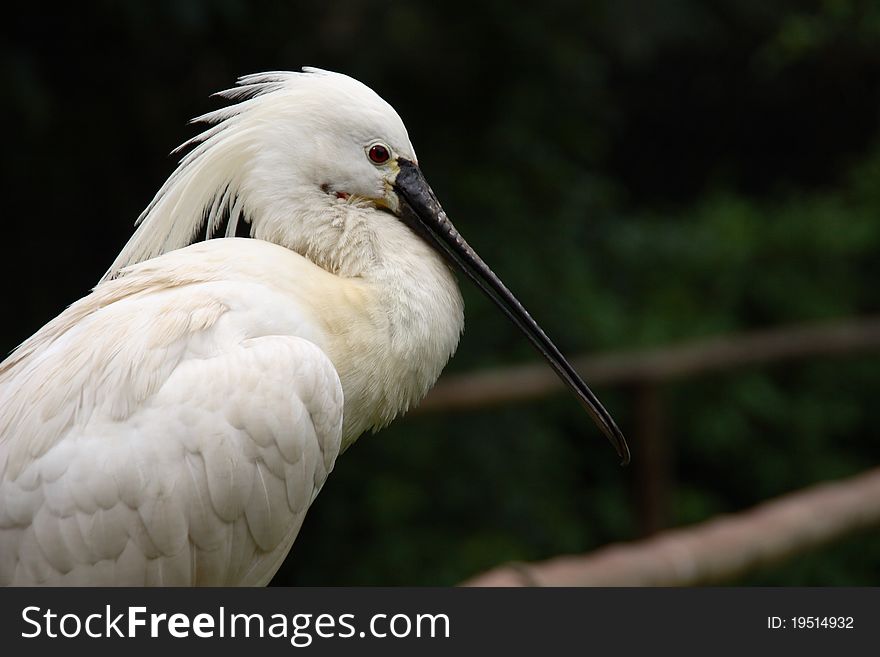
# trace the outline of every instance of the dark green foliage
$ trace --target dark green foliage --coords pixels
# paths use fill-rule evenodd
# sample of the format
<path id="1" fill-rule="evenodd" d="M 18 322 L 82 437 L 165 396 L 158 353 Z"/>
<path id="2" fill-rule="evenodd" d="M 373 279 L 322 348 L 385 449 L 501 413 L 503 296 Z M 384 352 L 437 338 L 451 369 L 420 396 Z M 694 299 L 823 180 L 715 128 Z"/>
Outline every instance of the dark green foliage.
<path id="1" fill-rule="evenodd" d="M 880 308 L 880 4 L 871 1 L 769 2 L 765 0 L 541 2 L 518 6 L 503 2 L 383 3 L 360 0 L 300 3 L 173 1 L 72 5 L 69 16 L 32 5 L 5 16 L 0 69 L 5 83 L 3 173 L 7 247 L 31 260 L 3 259 L 6 301 L 1 344 L 9 350 L 95 283 L 130 233 L 132 222 L 174 165 L 164 153 L 194 133 L 184 120 L 218 106 L 207 96 L 247 72 L 315 65 L 347 72 L 379 90 L 403 115 L 429 179 L 460 230 L 568 353 L 651 346 L 751 328 L 876 313 Z M 622 470 L 577 404 L 565 397 L 473 413 L 409 417 L 346 452 L 312 511 L 278 584 L 451 584 L 503 561 L 539 559 L 636 537 L 631 470 Z M 675 524 L 698 522 L 825 479 L 852 475 L 880 461 L 879 357 L 855 357 L 737 370 L 669 385 L 664 397 L 676 472 L 670 520 Z M 874 532 L 753 576 L 749 584 L 880 584 L 880 540 Z M 451 370 L 461 371 L 534 359 L 529 346 L 479 294 L 466 285 L 467 331 Z M 627 390 L 598 390 L 625 430 L 633 431 L 633 397 Z"/>

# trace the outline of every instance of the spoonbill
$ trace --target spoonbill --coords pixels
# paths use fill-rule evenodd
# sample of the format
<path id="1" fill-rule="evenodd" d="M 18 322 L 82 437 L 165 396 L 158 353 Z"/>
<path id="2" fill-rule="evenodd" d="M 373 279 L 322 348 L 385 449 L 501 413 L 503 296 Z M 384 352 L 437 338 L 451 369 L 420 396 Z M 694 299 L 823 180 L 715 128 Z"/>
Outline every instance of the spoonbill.
<path id="1" fill-rule="evenodd" d="M 612 418 L 528 313 L 457 232 L 424 177 L 402 121 L 394 109 L 366 85 L 341 74 L 306 67 L 302 72 L 275 72 L 242 77 L 235 88 L 218 94 L 233 103 L 196 119 L 210 126 L 180 148 L 190 149 L 138 219 L 138 228 L 98 285 L 23 343 L 0 366 L 0 584 L 21 585 L 265 585 L 290 551 L 305 515 L 341 453 L 366 431 L 382 428 L 425 396 L 456 348 L 463 328 L 463 304 L 451 266 L 473 280 L 527 336 L 575 394 L 626 462 L 629 448 Z M 197 242 L 201 229 L 213 238 L 228 215 L 225 236 Z M 251 239 L 234 237 L 241 221 L 248 222 Z"/>

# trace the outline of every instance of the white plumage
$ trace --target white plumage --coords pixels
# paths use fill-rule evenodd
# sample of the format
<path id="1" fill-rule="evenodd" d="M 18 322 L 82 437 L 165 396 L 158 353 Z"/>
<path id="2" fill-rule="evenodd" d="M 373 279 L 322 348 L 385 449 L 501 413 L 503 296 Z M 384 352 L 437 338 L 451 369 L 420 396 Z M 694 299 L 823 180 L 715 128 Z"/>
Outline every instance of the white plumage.
<path id="1" fill-rule="evenodd" d="M 419 171 L 404 125 L 393 109 L 366 86 L 343 75 L 308 68 L 302 73 L 273 73 L 242 78 L 239 88 L 220 94 L 238 103 L 200 118 L 213 125 L 187 145 L 193 147 L 144 212 L 138 228 L 98 286 L 27 340 L 0 367 L 0 583 L 18 585 L 255 585 L 268 583 L 289 551 L 305 515 L 339 455 L 364 431 L 384 426 L 424 396 L 457 346 L 463 323 L 462 299 L 445 258 L 463 267 L 515 319 L 559 371 L 561 355 L 453 229 Z M 581 397 L 606 431 L 610 419 L 582 382 Z M 191 244 L 205 223 L 210 237 L 228 214 L 227 237 Z M 253 239 L 231 238 L 239 221 L 248 221 Z"/>
<path id="2" fill-rule="evenodd" d="M 436 253 L 370 200 L 388 195 L 382 171 L 363 156 L 363 142 L 380 139 L 412 158 L 412 149 L 397 114 L 364 85 L 337 74 L 310 72 L 244 78 L 242 91 L 252 98 L 207 117 L 220 123 L 205 133 L 147 210 L 137 232 L 94 292 L 76 303 L 23 344 L 0 368 L 0 584 L 124 585 L 266 584 L 280 565 L 340 451 L 365 430 L 382 426 L 426 393 L 457 344 L 462 322 L 462 302 L 450 273 Z M 183 248 L 198 232 L 207 211 L 212 225 L 226 209 L 250 219 L 256 239 L 216 239 Z"/>

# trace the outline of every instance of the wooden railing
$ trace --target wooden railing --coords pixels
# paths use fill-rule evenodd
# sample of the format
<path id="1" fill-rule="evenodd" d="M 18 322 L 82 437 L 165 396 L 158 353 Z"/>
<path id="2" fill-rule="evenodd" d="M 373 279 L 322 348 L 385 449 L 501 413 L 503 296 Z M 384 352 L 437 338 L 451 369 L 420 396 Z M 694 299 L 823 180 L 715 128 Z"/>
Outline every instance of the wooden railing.
<path id="1" fill-rule="evenodd" d="M 822 484 L 766 502 L 748 511 L 714 518 L 693 527 L 665 531 L 651 538 L 635 543 L 611 545 L 586 555 L 558 557 L 538 564 L 507 564 L 464 582 L 467 586 L 686 586 L 719 584 L 866 529 L 880 526 L 880 469 L 875 469 L 843 481 Z"/>
<path id="2" fill-rule="evenodd" d="M 671 450 L 665 426 L 662 388 L 667 382 L 750 365 L 767 365 L 778 362 L 843 355 L 880 350 L 880 318 L 870 317 L 822 323 L 804 324 L 705 339 L 663 348 L 577 357 L 571 361 L 591 387 L 624 386 L 632 391 L 635 414 L 632 439 L 636 513 L 641 534 L 647 536 L 667 526 L 672 474 Z M 555 374 L 542 362 L 443 378 L 420 405 L 417 412 L 464 410 L 537 399 L 561 391 L 563 385 Z"/>
<path id="3" fill-rule="evenodd" d="M 636 511 L 641 535 L 649 536 L 667 527 L 672 484 L 673 458 L 664 420 L 663 385 L 673 381 L 748 366 L 764 366 L 780 362 L 880 351 L 880 318 L 868 317 L 813 324 L 804 324 L 700 340 L 663 348 L 577 357 L 571 361 L 591 387 L 623 386 L 632 392 L 634 415 L 632 437 Z M 421 413 L 482 408 L 493 405 L 534 400 L 562 390 L 562 384 L 552 371 L 541 362 L 443 378 L 418 408 Z M 844 534 L 860 525 L 852 520 L 861 517 L 856 508 L 829 535 Z M 878 495 L 876 509 L 866 509 L 865 513 L 874 520 L 880 517 L 880 499 Z M 631 565 L 638 566 L 647 552 L 638 552 L 639 557 Z M 656 550 L 658 545 L 647 543 L 645 549 Z M 728 519 L 737 528 L 750 527 Z M 786 525 L 778 524 L 778 531 L 784 533 Z M 777 536 L 787 546 L 785 535 Z"/>
<path id="4" fill-rule="evenodd" d="M 572 359 L 572 363 L 591 386 L 638 385 L 652 385 L 747 365 L 764 365 L 782 361 L 849 354 L 880 349 L 880 318 L 869 317 L 816 324 L 797 325 L 693 341 L 680 345 L 646 350 L 583 356 Z M 540 398 L 562 389 L 560 379 L 542 362 L 501 368 L 471 374 L 455 375 L 442 378 L 418 408 L 419 412 L 462 410 Z"/>

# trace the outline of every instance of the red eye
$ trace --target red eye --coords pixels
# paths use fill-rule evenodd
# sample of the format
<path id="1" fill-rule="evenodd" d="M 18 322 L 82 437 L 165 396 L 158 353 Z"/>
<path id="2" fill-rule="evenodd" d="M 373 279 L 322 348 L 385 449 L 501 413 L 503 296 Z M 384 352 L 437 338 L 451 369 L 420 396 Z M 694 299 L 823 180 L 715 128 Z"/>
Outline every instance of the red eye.
<path id="1" fill-rule="evenodd" d="M 390 157 L 390 154 L 388 148 L 380 144 L 376 144 L 369 148 L 368 155 L 371 161 L 376 164 L 382 164 L 388 161 Z"/>

